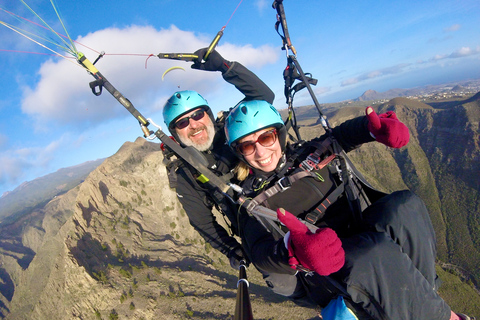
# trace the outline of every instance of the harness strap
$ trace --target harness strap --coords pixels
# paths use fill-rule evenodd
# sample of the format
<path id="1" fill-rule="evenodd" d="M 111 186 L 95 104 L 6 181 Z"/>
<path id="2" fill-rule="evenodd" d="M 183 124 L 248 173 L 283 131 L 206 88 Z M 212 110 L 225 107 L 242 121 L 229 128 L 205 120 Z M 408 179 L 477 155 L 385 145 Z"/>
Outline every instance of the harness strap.
<path id="1" fill-rule="evenodd" d="M 336 155 L 340 165 L 340 173 L 344 187 L 345 193 L 347 197 L 348 201 L 347 201 L 353 214 L 355 219 L 360 220 L 362 211 L 358 195 L 358 191 L 353 184 L 353 180 L 350 175 L 353 174 L 351 169 L 349 165 L 346 160 L 346 155 L 337 141 L 332 137 L 332 144 Z"/>
<path id="2" fill-rule="evenodd" d="M 280 179 L 271 187 L 265 190 L 258 195 L 253 199 L 251 203 L 255 202 L 255 205 L 262 203 L 269 198 L 278 193 L 286 190 L 291 187 L 293 183 L 305 177 L 310 176 L 316 177 L 316 175 L 308 171 L 303 170 L 289 176 L 285 176 Z"/>
<path id="3" fill-rule="evenodd" d="M 344 184 L 342 183 L 333 190 L 317 207 L 314 211 L 308 213 L 305 218 L 306 221 L 312 224 L 314 224 L 324 216 L 325 212 L 329 206 L 335 202 L 341 195 L 344 191 Z"/>
<path id="4" fill-rule="evenodd" d="M 323 168 L 334 159 L 336 155 L 331 147 L 332 143 L 332 139 L 326 139 L 320 142 L 316 141 L 311 144 L 312 146 L 316 147 L 315 151 L 304 160 L 300 165 L 301 171 L 295 173 L 289 176 L 282 177 L 271 187 L 263 191 L 252 200 L 258 205 L 274 195 L 287 189 L 295 182 L 305 177 L 310 176 L 316 178 L 315 173 L 310 172 L 313 170 L 319 170 Z M 322 160 L 321 156 L 328 152 L 332 153 L 331 155 Z"/>

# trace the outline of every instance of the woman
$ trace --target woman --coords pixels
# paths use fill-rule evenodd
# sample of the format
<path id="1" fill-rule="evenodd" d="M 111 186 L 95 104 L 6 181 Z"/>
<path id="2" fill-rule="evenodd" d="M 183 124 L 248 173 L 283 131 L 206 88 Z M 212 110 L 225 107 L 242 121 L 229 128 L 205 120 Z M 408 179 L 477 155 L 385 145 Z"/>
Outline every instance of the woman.
<path id="1" fill-rule="evenodd" d="M 286 144 L 286 129 L 280 115 L 274 107 L 265 101 L 248 101 L 240 104 L 232 110 L 226 120 L 225 130 L 228 143 L 244 163 L 238 170 L 238 178 L 243 181 L 244 196 L 278 212 L 279 219 L 290 230 L 284 237 L 280 226 L 272 226 L 243 212 L 238 217 L 243 246 L 253 264 L 266 275 L 267 285 L 282 287 L 276 292 L 291 292 L 287 296 L 298 302 L 311 301 L 323 308 L 333 299 L 343 295 L 349 307 L 361 319 L 470 319 L 466 316 L 454 314 L 436 292 L 435 255 L 435 235 L 425 206 L 421 200 L 409 191 L 400 191 L 385 196 L 373 191 L 358 178 L 350 179 L 346 176 L 347 161 L 332 160 L 339 144 L 347 153 L 364 143 L 376 140 L 390 147 L 401 147 L 408 143 L 408 129 L 391 112 L 377 116 L 371 107 L 367 108 L 367 116 L 349 120 L 332 130 L 331 136 L 325 135 L 300 145 Z M 315 224 L 319 229 L 313 234 L 295 216 Z"/>

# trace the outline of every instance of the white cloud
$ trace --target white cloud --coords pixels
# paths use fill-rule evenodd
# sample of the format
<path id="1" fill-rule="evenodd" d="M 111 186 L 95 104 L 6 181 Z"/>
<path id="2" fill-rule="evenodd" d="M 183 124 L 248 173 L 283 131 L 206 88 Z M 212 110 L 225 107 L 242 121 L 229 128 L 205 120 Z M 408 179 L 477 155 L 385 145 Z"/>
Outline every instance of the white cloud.
<path id="1" fill-rule="evenodd" d="M 4 154 L 0 156 L 0 161 L 2 164 L 0 167 L 0 185 L 14 183 L 18 183 L 23 177 L 23 170 L 27 167 L 31 167 L 31 164 L 25 163 L 22 162 L 22 159 L 18 159 L 8 155 Z"/>
<path id="2" fill-rule="evenodd" d="M 47 146 L 43 147 L 22 148 L 13 150 L 6 150 L 0 153 L 0 163 L 3 163 L 0 167 L 0 185 L 5 184 L 16 184 L 26 179 L 25 175 L 29 168 L 30 169 L 41 170 L 48 167 L 54 158 L 57 151 L 63 147 L 71 143 L 63 135 L 61 138 L 48 144 Z"/>
<path id="3" fill-rule="evenodd" d="M 271 1 L 269 2 L 265 0 L 257 0 L 255 3 L 255 5 L 258 9 L 261 14 L 271 3 Z"/>
<path id="4" fill-rule="evenodd" d="M 164 100 L 178 89 L 215 90 L 224 82 L 216 73 L 194 70 L 190 68 L 191 63 L 182 61 L 159 59 L 155 56 L 147 57 L 152 54 L 175 52 L 183 52 L 190 53 L 209 44 L 211 40 L 190 32 L 184 31 L 172 26 L 168 29 L 157 30 L 148 26 L 131 26 L 123 29 L 110 28 L 94 32 L 76 40 L 80 43 L 106 53 L 95 65 L 103 76 L 137 108 L 141 113 L 160 109 Z M 37 127 L 44 127 L 52 121 L 81 127 L 94 126 L 103 121 L 126 116 L 127 112 L 121 106 L 105 89 L 100 97 L 94 96 L 88 84 L 95 79 L 75 62 L 63 59 L 59 60 L 49 60 L 42 65 L 38 73 L 40 79 L 34 87 L 25 87 L 22 108 L 23 112 L 33 117 L 37 122 Z M 278 57 L 276 50 L 269 46 L 253 47 L 249 45 L 241 47 L 226 43 L 217 47 L 218 51 L 229 60 L 237 60 L 249 67 L 259 67 L 276 61 Z M 78 44 L 76 49 L 84 52 L 86 57 L 92 62 L 97 58 L 98 54 Z M 182 66 L 186 72 L 170 72 L 162 82 L 161 77 L 165 70 L 173 66 Z"/>
<path id="5" fill-rule="evenodd" d="M 463 47 L 461 48 L 456 50 L 450 54 L 438 54 L 434 56 L 429 60 L 432 61 L 437 61 L 447 59 L 453 59 L 466 57 L 475 55 L 480 54 L 480 47 L 475 48 L 473 49 L 469 47 Z"/>
<path id="6" fill-rule="evenodd" d="M 355 84 L 360 82 L 363 81 L 372 79 L 385 76 L 387 75 L 396 74 L 404 72 L 406 68 L 410 66 L 410 64 L 406 63 L 402 63 L 393 66 L 381 69 L 370 71 L 362 74 L 356 77 L 350 78 L 346 80 L 344 80 L 341 84 L 343 87 Z"/>
<path id="7" fill-rule="evenodd" d="M 407 63 L 402 63 L 389 67 L 381 69 L 369 71 L 354 77 L 349 78 L 341 82 L 341 86 L 344 87 L 356 84 L 371 79 L 383 77 L 389 75 L 398 74 L 413 70 L 414 69 L 413 64 Z M 439 54 L 435 55 L 426 61 L 421 59 L 417 60 L 415 64 L 418 69 L 422 65 L 429 63 L 441 63 L 445 60 L 450 59 L 455 59 L 468 57 L 480 54 L 480 47 L 478 47 L 473 49 L 469 47 L 463 47 L 456 50 L 449 54 Z"/>
<path id="8" fill-rule="evenodd" d="M 461 25 L 459 24 L 455 24 L 453 25 L 452 25 L 444 29 L 444 32 L 451 32 L 458 31 L 461 27 Z"/>

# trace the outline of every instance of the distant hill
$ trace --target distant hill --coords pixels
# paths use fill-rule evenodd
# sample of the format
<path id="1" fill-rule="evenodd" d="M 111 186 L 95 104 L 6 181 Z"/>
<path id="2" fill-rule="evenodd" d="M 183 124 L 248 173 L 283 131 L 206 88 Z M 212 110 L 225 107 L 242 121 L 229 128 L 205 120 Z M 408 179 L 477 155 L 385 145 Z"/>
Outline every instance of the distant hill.
<path id="1" fill-rule="evenodd" d="M 454 86 L 451 90 L 451 91 L 456 92 L 462 92 L 466 90 L 465 88 L 459 85 Z"/>
<path id="2" fill-rule="evenodd" d="M 89 161 L 82 164 L 66 168 L 62 168 L 55 172 L 39 178 L 23 183 L 18 187 L 12 191 L 4 193 L 0 198 L 0 222 L 5 221 L 6 218 L 12 215 L 20 215 L 40 204 L 44 204 L 56 196 L 69 190 L 83 181 L 88 175 L 92 171 L 105 160 L 99 159 L 94 161 Z"/>
<path id="3" fill-rule="evenodd" d="M 480 80 L 467 80 L 458 82 L 444 84 L 438 85 L 429 85 L 413 88 L 402 89 L 400 88 L 391 89 L 387 91 L 383 92 L 378 92 L 371 89 L 364 92 L 361 96 L 357 98 L 352 100 L 358 102 L 364 101 L 383 100 L 388 100 L 397 97 L 408 97 L 424 95 L 431 94 L 438 92 L 450 92 L 454 93 L 471 92 L 475 92 L 480 90 Z"/>

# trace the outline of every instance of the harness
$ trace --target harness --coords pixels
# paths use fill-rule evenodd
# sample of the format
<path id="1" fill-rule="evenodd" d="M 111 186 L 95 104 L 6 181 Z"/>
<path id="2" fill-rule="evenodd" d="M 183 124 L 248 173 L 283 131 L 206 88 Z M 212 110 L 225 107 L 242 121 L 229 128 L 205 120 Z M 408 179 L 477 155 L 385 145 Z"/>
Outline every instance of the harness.
<path id="1" fill-rule="evenodd" d="M 203 202 L 208 206 L 214 206 L 222 215 L 226 223 L 236 235 L 237 231 L 228 220 L 232 219 L 222 207 L 225 205 L 225 199 L 228 199 L 232 204 L 236 204 L 232 201 L 233 194 L 232 190 L 222 191 L 215 182 L 220 181 L 225 185 L 229 184 L 235 176 L 233 170 L 238 160 L 234 155 L 220 152 L 215 153 L 201 152 L 192 147 L 186 147 L 184 148 L 195 160 L 196 165 L 186 162 L 167 146 L 162 143 L 160 146 L 164 157 L 163 162 L 166 168 L 170 188 L 176 188 L 178 179 L 178 170 L 183 167 L 185 174 L 192 186 L 199 190 L 205 191 L 210 197 L 204 196 Z M 200 164 L 209 170 L 216 177 L 216 181 L 213 181 L 205 176 L 198 168 L 196 164 Z M 216 131 L 223 130 L 225 112 L 222 111 L 215 122 Z M 225 140 L 223 136 L 219 138 Z"/>
<path id="2" fill-rule="evenodd" d="M 299 156 L 306 153 L 309 149 L 314 149 L 295 169 L 295 167 L 284 175 L 277 173 L 270 177 L 268 181 L 276 181 L 273 185 L 265 189 L 243 205 L 249 215 L 253 215 L 271 232 L 274 230 L 281 235 L 286 234 L 278 226 L 278 222 L 273 219 L 262 219 L 252 212 L 263 206 L 268 199 L 291 188 L 295 183 L 307 177 L 311 177 L 315 179 L 320 179 L 317 172 L 329 165 L 329 171 L 337 178 L 334 182 L 334 189 L 327 194 L 323 196 L 323 200 L 312 210 L 306 214 L 303 222 L 312 230 L 315 226 L 324 216 L 328 208 L 342 196 L 346 197 L 354 221 L 361 219 L 361 214 L 363 210 L 373 202 L 384 195 L 371 187 L 368 183 L 345 157 L 340 145 L 333 137 L 328 137 L 321 141 L 315 140 L 308 142 L 300 142 L 293 146 L 293 152 L 287 161 L 286 166 L 291 166 Z M 370 189 L 376 193 L 371 192 L 368 196 L 366 189 Z"/>

